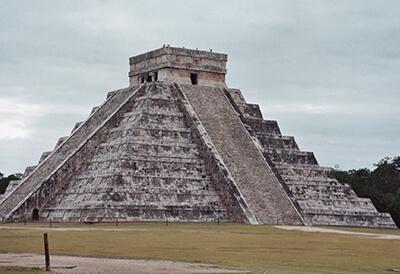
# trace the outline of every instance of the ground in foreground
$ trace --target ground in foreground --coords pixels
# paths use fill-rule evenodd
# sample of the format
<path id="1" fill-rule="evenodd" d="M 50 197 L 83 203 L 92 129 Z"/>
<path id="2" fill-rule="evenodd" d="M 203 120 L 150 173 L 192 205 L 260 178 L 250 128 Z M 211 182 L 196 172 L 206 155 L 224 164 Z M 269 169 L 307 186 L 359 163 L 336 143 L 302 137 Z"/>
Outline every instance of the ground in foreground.
<path id="1" fill-rule="evenodd" d="M 0 226 L 0 252 L 28 253 L 41 253 L 43 249 L 43 231 L 49 232 L 51 254 L 97 257 L 165 260 L 213 264 L 223 267 L 247 270 L 259 273 L 387 273 L 391 269 L 400 267 L 400 259 L 398 252 L 400 245 L 400 239 L 383 239 L 358 235 L 311 232 L 292 230 L 285 230 L 269 226 L 254 226 L 238 224 L 218 224 L 158 223 L 135 223 L 133 224 L 103 224 L 89 225 L 53 224 L 53 228 L 48 228 L 48 224 L 28 224 L 27 226 L 11 224 Z M 371 232 L 367 228 L 361 232 Z"/>
<path id="2" fill-rule="evenodd" d="M 189 263 L 172 261 L 158 260 L 117 259 L 105 258 L 99 258 L 72 256 L 51 255 L 51 271 L 55 274 L 108 274 L 112 273 L 125 274 L 169 274 L 173 273 L 180 274 L 195 274 L 240 273 L 244 271 L 221 268 L 210 264 Z M 0 256 L 0 264 L 13 265 L 10 269 L 0 267 L 0 273 L 36 273 L 44 273 L 43 260 L 43 255 L 39 254 L 21 253 L 2 253 Z"/>
<path id="3" fill-rule="evenodd" d="M 28 267 L 10 266 L 0 266 L 0 273 L 9 274 L 22 274 L 26 273 L 31 274 L 45 274 L 45 272 L 38 268 L 32 267 Z"/>

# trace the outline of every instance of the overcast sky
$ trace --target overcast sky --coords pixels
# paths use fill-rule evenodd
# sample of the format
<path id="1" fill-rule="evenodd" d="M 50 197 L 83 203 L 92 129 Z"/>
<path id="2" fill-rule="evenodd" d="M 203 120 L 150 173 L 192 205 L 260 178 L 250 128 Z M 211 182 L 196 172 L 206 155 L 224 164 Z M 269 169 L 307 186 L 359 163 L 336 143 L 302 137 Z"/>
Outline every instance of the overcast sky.
<path id="1" fill-rule="evenodd" d="M 223 52 L 229 54 L 227 83 L 231 87 L 240 88 L 248 102 L 259 104 L 265 118 L 277 120 L 284 135 L 294 135 L 302 150 L 314 151 L 321 165 L 330 166 L 337 164 L 343 169 L 369 167 L 385 156 L 400 155 L 400 1 L 231 1 L 62 1 L 3 1 L 0 5 L 0 170 L 4 173 L 24 172 L 25 166 L 36 164 L 42 152 L 53 149 L 58 137 L 68 135 L 75 122 L 85 119 L 93 106 L 101 103 L 105 98 L 107 91 L 128 86 L 128 57 L 160 47 L 165 44 Z"/>

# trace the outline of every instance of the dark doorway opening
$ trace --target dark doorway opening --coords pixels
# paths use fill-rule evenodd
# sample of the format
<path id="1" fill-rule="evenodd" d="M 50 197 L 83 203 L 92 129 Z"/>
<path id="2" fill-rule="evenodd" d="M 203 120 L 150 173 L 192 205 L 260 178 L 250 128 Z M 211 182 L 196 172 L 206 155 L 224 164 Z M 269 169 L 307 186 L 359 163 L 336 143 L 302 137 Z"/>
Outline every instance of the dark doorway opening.
<path id="1" fill-rule="evenodd" d="M 147 83 L 148 82 L 152 82 L 152 76 L 151 75 L 147 75 L 146 78 Z"/>
<path id="2" fill-rule="evenodd" d="M 154 81 L 158 81 L 158 72 L 156 72 L 158 71 L 154 72 Z"/>
<path id="3" fill-rule="evenodd" d="M 195 73 L 191 73 L 190 76 L 192 85 L 197 85 L 198 83 L 198 75 Z"/>
<path id="4" fill-rule="evenodd" d="M 36 207 L 34 210 L 33 208 L 32 215 L 32 221 L 38 221 L 39 219 L 39 211 Z"/>

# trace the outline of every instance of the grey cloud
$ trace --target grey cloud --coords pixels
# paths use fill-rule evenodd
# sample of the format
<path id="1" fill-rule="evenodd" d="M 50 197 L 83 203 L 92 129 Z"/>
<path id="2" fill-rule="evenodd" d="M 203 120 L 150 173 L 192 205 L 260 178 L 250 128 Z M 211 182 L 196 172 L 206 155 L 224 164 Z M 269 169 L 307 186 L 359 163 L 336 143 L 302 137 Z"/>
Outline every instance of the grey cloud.
<path id="1" fill-rule="evenodd" d="M 0 170 L 7 173 L 19 171 L 39 158 L 42 151 L 51 149 L 59 137 L 68 133 L 75 121 L 85 119 L 93 106 L 103 101 L 107 91 L 127 86 L 128 57 L 159 47 L 165 43 L 177 46 L 206 49 L 212 48 L 229 54 L 227 83 L 231 86 L 241 88 L 248 102 L 259 103 L 267 119 L 278 119 L 284 134 L 295 135 L 302 148 L 314 151 L 322 165 L 338 164 L 344 168 L 369 166 L 383 156 L 399 154 L 400 117 L 398 108 L 400 79 L 397 75 L 400 67 L 400 3 L 396 1 L 385 1 L 384 5 L 377 1 L 186 1 L 142 1 L 1 1 L 0 9 L 0 99 L 22 101 L 45 109 L 42 114 L 29 120 L 30 136 L 26 139 L 0 140 Z M 2 113 L 0 123 L 6 119 Z"/>

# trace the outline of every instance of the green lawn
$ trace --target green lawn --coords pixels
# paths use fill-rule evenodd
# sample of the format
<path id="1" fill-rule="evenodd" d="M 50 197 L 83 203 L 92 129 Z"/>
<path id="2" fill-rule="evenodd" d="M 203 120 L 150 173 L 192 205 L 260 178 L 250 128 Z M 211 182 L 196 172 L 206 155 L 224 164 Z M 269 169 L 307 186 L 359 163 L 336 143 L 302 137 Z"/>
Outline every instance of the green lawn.
<path id="1" fill-rule="evenodd" d="M 400 268 L 400 240 L 386 240 L 335 234 L 302 232 L 281 230 L 270 226 L 254 226 L 239 224 L 217 224 L 171 223 L 167 226 L 163 223 L 136 223 L 132 224 L 121 224 L 117 227 L 111 224 L 81 225 L 52 225 L 56 227 L 94 228 L 94 231 L 49 231 L 50 248 L 51 254 L 105 257 L 176 260 L 180 261 L 212 263 L 221 266 L 246 269 L 260 273 L 389 273 L 387 269 Z M 36 224 L 19 227 L 33 229 L 0 229 L 0 252 L 28 252 L 41 253 L 43 249 L 43 231 L 37 230 L 38 227 L 49 227 L 45 224 Z M 357 229 L 357 231 L 374 232 L 367 229 Z M 117 229 L 117 231 L 105 231 L 100 229 Z M 7 224 L 0 227 L 15 226 L 15 224 Z"/>

